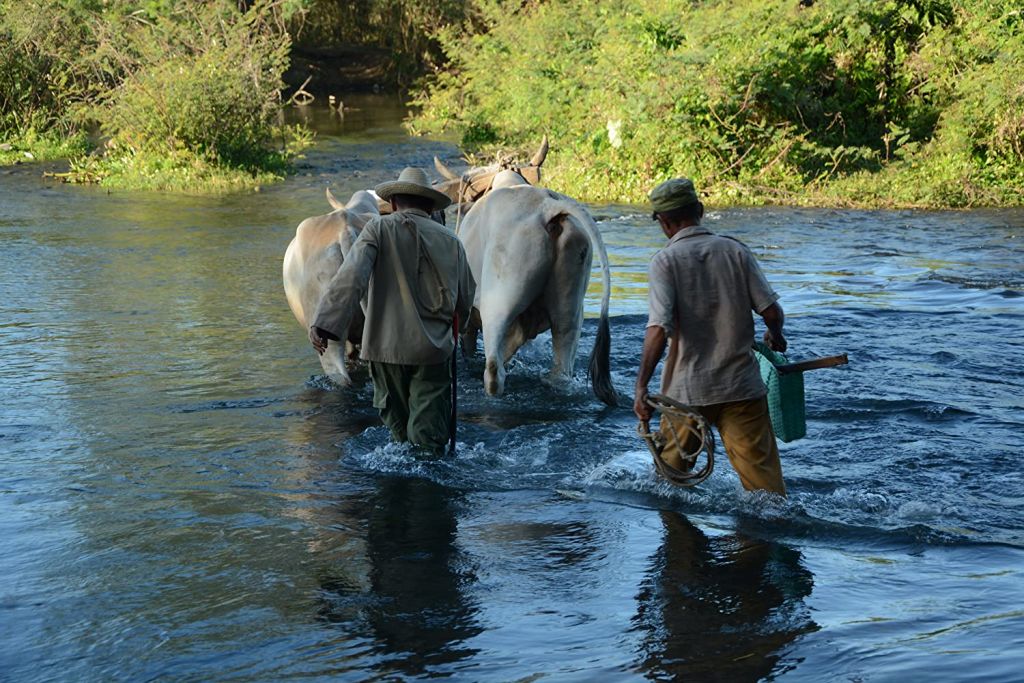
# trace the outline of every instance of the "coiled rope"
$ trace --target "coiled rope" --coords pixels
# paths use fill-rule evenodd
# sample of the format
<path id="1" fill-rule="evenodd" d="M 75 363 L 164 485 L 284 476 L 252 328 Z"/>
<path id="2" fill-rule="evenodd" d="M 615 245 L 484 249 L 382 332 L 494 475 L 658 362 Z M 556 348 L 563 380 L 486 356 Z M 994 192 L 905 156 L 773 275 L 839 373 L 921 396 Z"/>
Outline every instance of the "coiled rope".
<path id="1" fill-rule="evenodd" d="M 709 424 L 705 418 L 677 401 L 659 394 L 651 394 L 646 397 L 646 403 L 661 414 L 659 419 L 661 430 L 654 432 L 650 431 L 649 421 L 641 421 L 638 425 L 637 432 L 644 440 L 653 456 L 655 467 L 659 474 L 675 486 L 692 487 L 706 480 L 713 471 L 714 461 L 715 440 Z M 666 441 L 665 433 L 678 451 L 686 469 L 679 469 L 667 463 L 660 455 L 670 443 Z M 696 438 L 698 445 L 695 450 L 688 451 L 684 448 L 691 436 Z M 694 469 L 702 451 L 706 453 L 705 464 L 698 470 Z"/>

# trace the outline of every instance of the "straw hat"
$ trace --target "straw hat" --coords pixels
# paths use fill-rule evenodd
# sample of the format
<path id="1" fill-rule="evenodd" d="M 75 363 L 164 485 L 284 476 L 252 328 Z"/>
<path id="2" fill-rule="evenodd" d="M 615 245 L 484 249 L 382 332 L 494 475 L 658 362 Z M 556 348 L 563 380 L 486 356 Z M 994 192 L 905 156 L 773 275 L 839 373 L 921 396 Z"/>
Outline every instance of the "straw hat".
<path id="1" fill-rule="evenodd" d="M 434 204 L 434 210 L 443 210 L 451 203 L 451 199 L 443 193 L 431 187 L 428 177 L 425 171 L 419 168 L 407 167 L 401 173 L 396 181 L 383 182 L 373 189 L 383 200 L 388 201 L 393 195 L 400 194 L 419 196 L 432 200 Z"/>

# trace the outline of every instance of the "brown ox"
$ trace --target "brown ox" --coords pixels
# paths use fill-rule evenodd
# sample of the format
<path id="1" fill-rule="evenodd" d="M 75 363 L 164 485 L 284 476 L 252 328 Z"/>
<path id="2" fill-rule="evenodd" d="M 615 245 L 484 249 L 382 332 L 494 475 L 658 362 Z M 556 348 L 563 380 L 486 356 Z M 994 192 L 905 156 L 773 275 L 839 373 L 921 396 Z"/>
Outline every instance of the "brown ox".
<path id="1" fill-rule="evenodd" d="M 301 222 L 285 253 L 283 264 L 283 284 L 288 303 L 299 324 L 306 330 L 325 288 L 341 266 L 346 255 L 367 222 L 380 214 L 378 199 L 372 192 L 356 191 L 347 204 L 342 205 L 328 189 L 326 193 L 328 201 L 335 210 L 328 214 L 309 218 Z M 350 384 L 350 378 L 345 365 L 346 356 L 352 355 L 361 338 L 363 323 L 362 311 L 358 311 L 349 328 L 348 338 L 345 342 L 330 341 L 326 352 L 319 357 L 323 370 L 332 380 L 341 385 Z"/>

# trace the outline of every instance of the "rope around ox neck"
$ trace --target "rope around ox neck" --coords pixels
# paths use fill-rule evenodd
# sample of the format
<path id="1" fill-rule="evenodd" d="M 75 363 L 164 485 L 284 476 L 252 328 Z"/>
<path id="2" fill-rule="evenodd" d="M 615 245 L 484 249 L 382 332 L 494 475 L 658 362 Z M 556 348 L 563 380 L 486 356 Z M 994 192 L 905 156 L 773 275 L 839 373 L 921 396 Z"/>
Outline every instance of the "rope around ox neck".
<path id="1" fill-rule="evenodd" d="M 706 480 L 713 471 L 715 440 L 709 424 L 705 418 L 679 402 L 659 394 L 649 394 L 646 399 L 648 405 L 661 413 L 660 421 L 664 421 L 666 415 L 672 417 L 659 432 L 650 432 L 649 421 L 641 421 L 638 425 L 637 432 L 644 440 L 653 456 L 655 467 L 659 474 L 673 485 L 684 487 L 692 487 Z M 660 456 L 669 444 L 661 432 L 667 432 L 679 454 L 686 469 L 681 470 L 669 464 Z M 706 453 L 706 459 L 703 467 L 695 472 L 694 468 L 702 450 Z M 695 438 L 698 444 L 695 450 L 687 451 L 684 447 L 691 437 Z"/>

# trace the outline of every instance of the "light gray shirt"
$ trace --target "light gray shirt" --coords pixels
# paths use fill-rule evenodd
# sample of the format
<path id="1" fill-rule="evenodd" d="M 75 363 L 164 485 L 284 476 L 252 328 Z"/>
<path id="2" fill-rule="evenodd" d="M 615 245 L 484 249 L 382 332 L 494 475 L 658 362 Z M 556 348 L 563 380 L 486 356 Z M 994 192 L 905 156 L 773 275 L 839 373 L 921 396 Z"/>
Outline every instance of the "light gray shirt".
<path id="1" fill-rule="evenodd" d="M 649 326 L 657 325 L 665 330 L 670 340 L 669 351 L 664 364 L 661 392 L 687 405 L 700 406 L 758 398 L 767 394 L 751 349 L 754 338 L 753 312 L 761 313 L 778 299 L 750 250 L 739 241 L 714 234 L 699 225 L 681 230 L 652 259 L 649 269 Z"/>
<path id="2" fill-rule="evenodd" d="M 462 244 L 451 230 L 433 220 L 423 211 L 408 209 L 370 220 L 365 226 L 322 296 L 311 325 L 325 330 L 344 340 L 353 315 L 365 292 L 365 316 L 360 357 L 365 360 L 398 364 L 428 365 L 444 362 L 454 350 L 452 329 L 453 315 L 458 312 L 461 329 L 467 324 L 475 292 L 475 285 Z"/>

